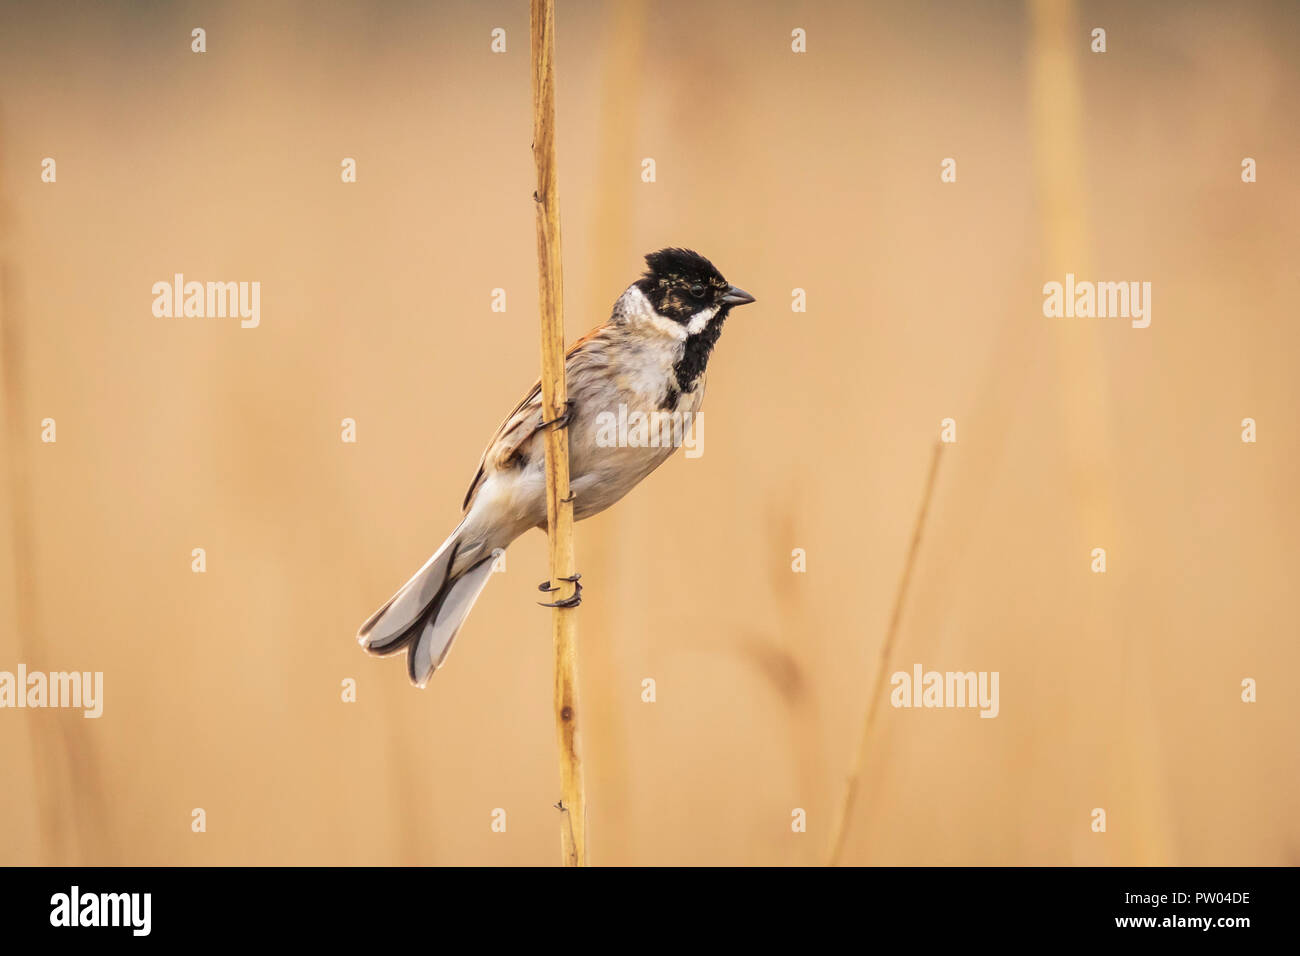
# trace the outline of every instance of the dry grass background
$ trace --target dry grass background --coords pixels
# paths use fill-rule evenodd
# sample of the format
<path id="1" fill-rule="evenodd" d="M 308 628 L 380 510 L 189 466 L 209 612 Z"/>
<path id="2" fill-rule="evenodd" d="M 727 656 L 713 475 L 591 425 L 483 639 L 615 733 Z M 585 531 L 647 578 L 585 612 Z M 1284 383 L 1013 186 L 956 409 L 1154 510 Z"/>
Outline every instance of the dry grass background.
<path id="1" fill-rule="evenodd" d="M 1299 860 L 1295 587 L 1299 558 L 1296 331 L 1298 12 L 1292 4 L 1091 4 L 1057 22 L 1042 4 L 559 4 L 559 144 L 569 338 L 601 321 L 650 248 L 696 246 L 760 300 L 729 323 L 712 368 L 703 458 L 671 461 L 615 510 L 578 526 L 578 562 L 587 586 L 579 630 L 592 863 L 809 863 L 822 859 L 941 418 L 957 419 L 959 442 L 947 450 L 898 638 L 897 665 L 1001 671 L 1001 713 L 882 711 L 845 850 L 846 863 L 1285 863 Z M 427 692 L 410 689 L 401 665 L 362 656 L 354 629 L 444 538 L 485 439 L 538 372 L 526 4 L 99 4 L 0 9 L 0 279 L 5 413 L 0 668 L 104 670 L 105 714 L 0 711 L 0 861 L 7 863 L 556 863 L 549 615 L 533 604 L 547 565 L 541 534 L 519 541 Z M 1153 325 L 1041 317 L 1041 285 L 1067 271 L 1153 282 Z M 192 278 L 262 282 L 262 325 L 152 317 L 150 285 L 180 270 Z M 1109 53 L 1085 53 L 1091 26 L 1109 30 Z M 1109 574 L 1088 573 L 1091 547 L 1108 547 Z M 341 157 L 358 158 L 359 183 L 339 184 Z M 1259 704 L 1238 702 L 1244 676 L 1260 680 Z M 958 158 L 959 183 L 939 184 L 942 157 Z M 808 29 L 809 54 L 788 52 L 792 27 Z M 1260 183 L 1238 181 L 1245 155 L 1260 161 Z M 487 52 L 494 26 L 508 29 L 509 53 Z M 359 421 L 358 445 L 339 442 L 341 418 Z M 1238 441 L 1244 416 L 1259 421 L 1259 444 Z M 45 155 L 58 159 L 58 185 L 38 181 Z M 656 157 L 659 182 L 639 182 L 641 157 Z M 189 53 L 189 29 L 202 25 L 209 53 Z M 1088 831 L 1094 806 L 1108 808 L 1109 832 Z M 809 833 L 790 833 L 791 808 L 808 810 Z M 38 442 L 45 416 L 58 419 L 58 444 Z M 808 573 L 790 573 L 791 548 L 808 549 Z M 509 312 L 489 312 L 492 288 L 508 289 Z M 808 289 L 809 312 L 789 312 L 793 287 Z M 342 678 L 358 679 L 358 703 L 339 702 Z M 641 678 L 658 680 L 658 703 L 640 703 Z M 207 809 L 208 833 L 190 833 L 191 808 Z M 202 546 L 209 572 L 190 573 L 190 549 Z M 494 807 L 509 811 L 507 834 L 489 830 Z"/>

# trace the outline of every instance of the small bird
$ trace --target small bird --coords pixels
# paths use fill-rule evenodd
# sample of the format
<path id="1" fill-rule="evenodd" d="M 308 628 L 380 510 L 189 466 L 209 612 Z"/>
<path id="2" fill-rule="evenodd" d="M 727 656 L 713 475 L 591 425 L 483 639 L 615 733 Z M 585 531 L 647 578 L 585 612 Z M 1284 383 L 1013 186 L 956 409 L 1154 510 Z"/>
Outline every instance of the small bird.
<path id="1" fill-rule="evenodd" d="M 560 420 L 543 422 L 540 380 L 508 416 L 487 445 L 463 503 L 463 519 L 427 562 L 359 628 L 358 641 L 370 654 L 387 655 L 407 649 L 409 677 L 420 688 L 446 659 L 453 640 L 490 576 L 496 556 L 529 528 L 547 529 L 543 429 L 549 426 L 569 429 L 570 487 L 577 521 L 595 515 L 615 503 L 671 455 L 677 441 L 612 441 L 609 423 L 624 406 L 627 412 L 664 413 L 656 421 L 690 422 L 700 409 L 704 395 L 707 363 L 732 307 L 756 301 L 750 294 L 728 283 L 708 259 L 688 249 L 668 248 L 646 255 L 647 271 L 616 300 L 609 321 L 580 338 L 567 352 L 565 369 L 568 405 Z"/>

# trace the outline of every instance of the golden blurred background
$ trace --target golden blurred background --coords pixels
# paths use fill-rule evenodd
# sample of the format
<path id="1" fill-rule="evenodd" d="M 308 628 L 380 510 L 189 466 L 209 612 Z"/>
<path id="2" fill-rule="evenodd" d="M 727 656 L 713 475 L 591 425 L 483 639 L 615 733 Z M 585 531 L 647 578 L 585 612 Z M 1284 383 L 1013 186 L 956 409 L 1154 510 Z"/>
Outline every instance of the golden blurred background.
<path id="1" fill-rule="evenodd" d="M 696 247 L 760 301 L 732 317 L 711 365 L 703 457 L 676 457 L 615 508 L 578 526 L 580 702 L 594 864 L 821 864 L 862 722 L 941 420 L 954 419 L 888 669 L 998 670 L 1001 711 L 880 709 L 842 856 L 852 864 L 1283 864 L 1299 862 L 1295 588 L 1298 554 L 1297 191 L 1300 8 L 1290 3 L 559 3 L 557 18 L 559 155 L 568 337 L 602 322 L 651 249 Z M 103 671 L 105 712 L 0 709 L 0 862 L 82 864 L 544 864 L 560 859 L 549 621 L 535 587 L 547 575 L 544 535 L 519 540 L 427 691 L 411 688 L 401 661 L 365 657 L 355 629 L 449 533 L 485 440 L 538 373 L 527 2 L 6 4 L 0 11 L 0 355 L 4 406 L 0 669 Z M 1042 285 L 1065 276 L 1152 282 L 1152 323 L 1042 316 Z M 261 282 L 261 322 L 153 316 L 151 286 L 180 272 L 190 279 Z M 1241 182 L 1242 157 L 1258 161 L 1258 183 Z M 1092 548 L 1107 549 L 1108 572 L 1091 573 Z M 1240 701 L 1242 679 L 1258 680 L 1258 703 Z M 357 183 L 341 183 L 342 158 L 357 159 Z M 939 181 L 943 158 L 956 158 L 957 182 Z M 42 158 L 57 160 L 57 182 L 41 182 Z M 41 442 L 42 419 L 57 420 L 57 443 Z M 356 419 L 357 443 L 340 441 L 342 419 Z M 1107 52 L 1090 52 L 1094 27 L 1107 30 Z M 1258 422 L 1258 442 L 1241 442 L 1244 417 Z"/>

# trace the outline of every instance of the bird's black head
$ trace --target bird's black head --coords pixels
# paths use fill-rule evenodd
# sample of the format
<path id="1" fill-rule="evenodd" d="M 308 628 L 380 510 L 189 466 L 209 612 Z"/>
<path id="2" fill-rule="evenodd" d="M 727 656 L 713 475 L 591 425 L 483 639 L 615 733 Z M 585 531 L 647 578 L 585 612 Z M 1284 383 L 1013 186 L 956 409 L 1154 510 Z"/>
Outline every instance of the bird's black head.
<path id="1" fill-rule="evenodd" d="M 679 248 L 666 248 L 645 256 L 648 270 L 636 284 L 660 315 L 689 326 L 692 319 L 702 313 L 723 318 L 732 307 L 755 301 L 749 294 L 729 283 L 708 259 L 691 250 Z"/>

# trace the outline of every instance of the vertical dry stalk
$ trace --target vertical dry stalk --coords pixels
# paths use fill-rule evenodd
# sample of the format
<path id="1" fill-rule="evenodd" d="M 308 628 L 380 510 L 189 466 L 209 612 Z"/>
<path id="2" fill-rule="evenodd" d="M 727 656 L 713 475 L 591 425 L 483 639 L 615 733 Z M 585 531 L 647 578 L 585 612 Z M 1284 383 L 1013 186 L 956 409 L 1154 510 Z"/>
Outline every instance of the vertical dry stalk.
<path id="1" fill-rule="evenodd" d="M 541 386 L 544 421 L 558 419 L 566 407 L 561 249 L 555 148 L 554 49 L 554 0 L 531 0 L 531 52 L 534 117 L 533 152 L 538 175 L 536 192 L 542 361 Z M 578 733 L 576 640 L 576 608 L 555 607 L 553 613 L 555 704 L 561 776 L 562 860 L 566 866 L 586 866 L 585 797 Z M 575 575 L 573 508 L 569 486 L 569 449 L 567 429 L 554 427 L 545 429 L 548 534 L 550 546 L 550 580 L 562 589 L 553 593 L 556 602 L 573 596 L 576 590 Z"/>
<path id="2" fill-rule="evenodd" d="M 943 442 L 936 442 L 927 479 L 903 571 L 897 592 L 887 633 L 881 648 L 874 684 L 868 699 L 859 743 L 848 777 L 842 803 L 834 822 L 827 863 L 830 867 L 839 863 L 858 791 L 862 768 L 865 763 L 879 702 L 882 697 L 889 661 L 898 633 L 909 587 L 932 497 L 943 447 Z"/>
<path id="3" fill-rule="evenodd" d="M 1044 239 L 1045 274 L 1058 275 L 1069 269 L 1082 276 L 1090 269 L 1091 230 L 1088 221 L 1084 167 L 1084 96 L 1087 85 L 1080 76 L 1077 4 L 1058 0 L 1030 0 L 1030 119 Z M 1112 398 L 1106 384 L 1108 362 L 1099 335 L 1071 335 L 1063 325 L 1056 325 L 1057 369 L 1061 394 L 1070 497 L 1079 509 L 1078 527 L 1093 540 L 1118 542 L 1120 531 L 1115 518 L 1114 443 L 1110 429 Z M 1111 773 L 1131 787 L 1132 851 L 1139 865 L 1168 864 L 1172 845 L 1164 786 L 1160 778 L 1159 729 L 1147 695 L 1123 699 L 1121 706 L 1133 709 L 1122 747 L 1106 749 L 1106 758 L 1118 764 Z M 1144 642 L 1126 642 L 1116 627 L 1118 613 L 1112 588 L 1090 588 L 1080 624 L 1095 639 L 1114 642 L 1105 652 L 1123 654 L 1138 671 L 1151 667 Z M 1092 859 L 1098 845 L 1084 834 L 1073 836 L 1072 858 Z M 1099 651 L 1095 640 L 1073 646 L 1071 662 Z M 1068 786 L 1079 786 L 1079 761 L 1073 762 Z"/>
<path id="4" fill-rule="evenodd" d="M 631 645 L 620 641 L 637 623 L 613 616 L 612 608 L 629 605 L 628 589 L 642 586 L 624 573 L 622 563 L 607 560 L 627 537 L 634 519 L 618 509 L 611 509 L 606 520 L 584 527 L 583 565 L 603 568 L 602 591 L 607 600 L 583 607 L 583 623 L 584 723 L 584 750 L 594 760 L 590 767 L 593 791 L 599 795 L 601 812 L 609 819 L 631 822 L 636 819 L 626 744 L 628 712 L 622 704 L 626 662 L 617 648 Z M 590 233 L 592 240 L 584 248 L 590 278 L 586 302 L 596 304 L 605 303 L 605 280 L 621 271 L 632 252 L 632 226 L 636 221 L 636 192 L 626 187 L 627 144 L 638 142 L 642 115 L 636 107 L 644 77 L 645 0 L 623 0 L 609 7 L 599 44 L 604 53 L 599 84 L 601 93 L 596 127 L 601 130 L 592 193 L 595 201 Z M 601 859 L 605 863 L 635 855 L 636 828 L 627 824 L 616 831 L 602 830 Z"/>
<path id="5" fill-rule="evenodd" d="M 35 542 L 29 451 L 31 432 L 25 400 L 23 328 L 15 309 L 11 308 L 11 273 L 7 262 L 9 245 L 7 208 L 0 204 L 0 226 L 6 227 L 0 235 L 0 395 L 4 408 L 4 449 L 0 456 L 7 470 L 15 613 L 15 642 L 20 660 L 37 667 L 44 659 L 44 647 L 38 623 Z M 27 718 L 32 749 L 36 815 L 38 826 L 37 859 L 44 863 L 66 862 L 71 841 L 66 798 L 60 787 L 64 743 L 59 723 Z"/>

